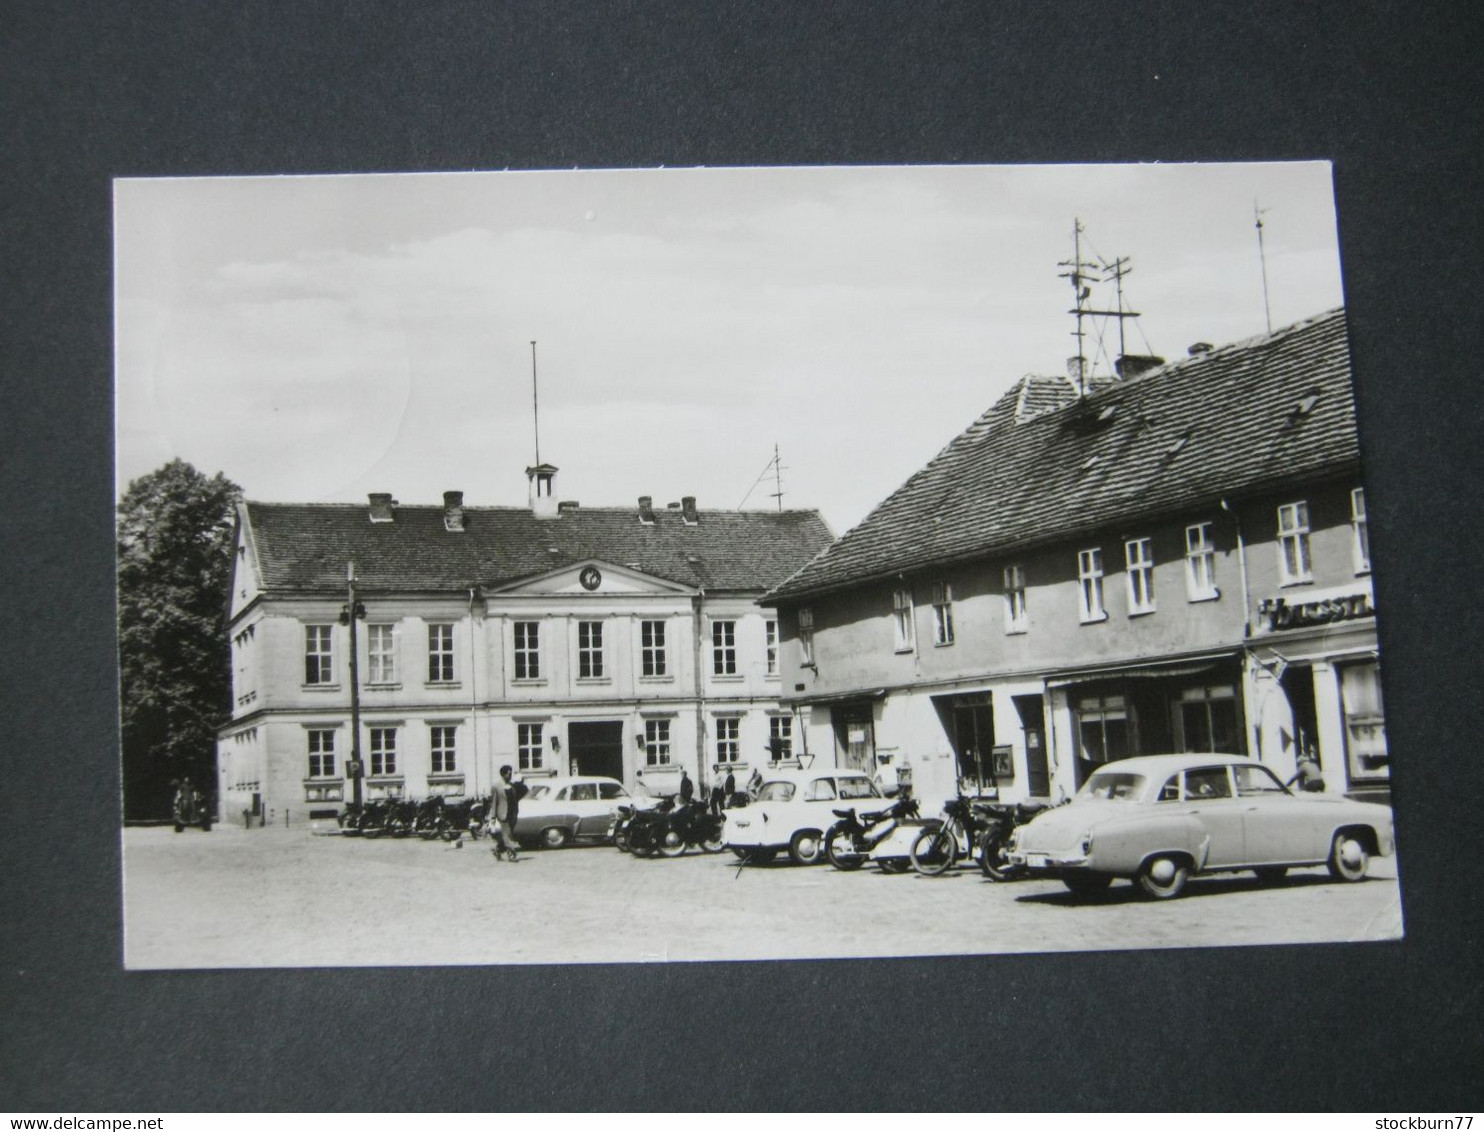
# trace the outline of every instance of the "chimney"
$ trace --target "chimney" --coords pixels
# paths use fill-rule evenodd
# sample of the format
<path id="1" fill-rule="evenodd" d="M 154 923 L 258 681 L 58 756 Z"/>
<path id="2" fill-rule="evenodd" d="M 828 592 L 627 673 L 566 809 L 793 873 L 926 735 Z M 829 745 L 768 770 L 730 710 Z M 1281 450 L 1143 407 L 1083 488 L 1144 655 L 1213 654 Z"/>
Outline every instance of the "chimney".
<path id="1" fill-rule="evenodd" d="M 395 502 L 391 493 L 369 493 L 369 518 L 372 523 L 389 523 L 394 521 L 394 514 L 393 509 Z"/>
<path id="2" fill-rule="evenodd" d="M 540 464 L 526 469 L 529 504 L 534 517 L 540 519 L 554 519 L 558 517 L 557 502 L 554 495 L 554 481 L 558 468 L 548 464 Z"/>
<path id="3" fill-rule="evenodd" d="M 463 492 L 459 491 L 445 491 L 444 496 L 444 521 L 445 529 L 451 532 L 460 532 L 464 531 Z"/>
<path id="4" fill-rule="evenodd" d="M 698 525 L 698 515 L 696 507 L 696 496 L 683 496 L 681 502 L 683 518 L 686 525 Z"/>
<path id="5" fill-rule="evenodd" d="M 1125 354 L 1117 358 L 1115 362 L 1115 370 L 1121 379 L 1130 379 L 1157 368 L 1165 363 L 1165 358 L 1152 355 L 1129 355 Z"/>
<path id="6" fill-rule="evenodd" d="M 1201 341 L 1191 344 L 1188 348 L 1188 355 L 1193 357 L 1212 352 L 1215 346 L 1208 342 Z"/>
<path id="7" fill-rule="evenodd" d="M 579 508 L 579 502 L 574 500 L 559 501 L 557 509 L 559 515 L 568 514 L 575 514 Z"/>
<path id="8" fill-rule="evenodd" d="M 638 498 L 639 517 L 642 525 L 653 525 L 655 522 L 655 514 L 653 508 L 652 497 L 646 495 Z"/>

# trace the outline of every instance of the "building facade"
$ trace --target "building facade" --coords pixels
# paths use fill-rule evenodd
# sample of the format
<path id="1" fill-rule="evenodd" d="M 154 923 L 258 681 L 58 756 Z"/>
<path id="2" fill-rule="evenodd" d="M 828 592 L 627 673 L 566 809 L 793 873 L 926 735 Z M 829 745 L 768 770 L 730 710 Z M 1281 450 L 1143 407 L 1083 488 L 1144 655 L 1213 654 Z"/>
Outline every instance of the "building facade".
<path id="1" fill-rule="evenodd" d="M 465 508 L 460 492 L 447 492 L 442 506 L 402 506 L 380 493 L 363 505 L 241 504 L 230 607 L 235 714 L 219 734 L 218 769 L 222 819 L 287 824 L 334 816 L 353 798 L 357 771 L 365 798 L 482 795 L 506 763 L 527 778 L 570 773 L 608 775 L 641 792 L 674 793 L 684 768 L 699 784 L 795 761 L 796 711 L 781 703 L 777 621 L 755 599 L 830 543 L 832 535 L 816 511 L 698 511 L 693 498 L 656 510 L 646 496 L 636 508 L 590 508 L 555 501 L 555 467 L 528 468 L 529 508 Z M 359 767 L 352 762 L 351 685 L 359 690 Z M 351 663 L 352 604 L 357 655 Z"/>
<path id="2" fill-rule="evenodd" d="M 1204 750 L 1254 754 L 1287 778 L 1302 751 L 1317 755 L 1329 791 L 1387 796 L 1388 768 L 1368 536 L 1343 310 L 1219 350 L 1201 344 L 1185 359 L 1081 392 L 1068 379 L 1026 377 L 853 530 L 762 599 L 778 613 L 784 648 L 784 698 L 801 712 L 801 746 L 817 757 L 911 781 L 923 797 L 942 798 L 966 783 L 990 785 L 1006 799 L 1066 797 L 1102 762 L 1135 754 Z"/>

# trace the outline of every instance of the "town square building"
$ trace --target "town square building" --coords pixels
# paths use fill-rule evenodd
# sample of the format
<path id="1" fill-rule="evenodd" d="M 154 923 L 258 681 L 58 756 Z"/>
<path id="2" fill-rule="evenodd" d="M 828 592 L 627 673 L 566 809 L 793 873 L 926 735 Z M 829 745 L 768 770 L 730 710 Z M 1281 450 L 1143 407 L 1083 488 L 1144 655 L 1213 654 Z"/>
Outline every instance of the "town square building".
<path id="1" fill-rule="evenodd" d="M 605 775 L 652 794 L 673 793 L 684 768 L 699 785 L 796 760 L 794 707 L 781 705 L 777 622 L 755 600 L 830 544 L 833 535 L 815 510 L 698 511 L 693 497 L 656 509 L 647 496 L 629 508 L 591 508 L 556 500 L 554 466 L 527 468 L 529 507 L 465 507 L 461 492 L 447 492 L 441 505 L 405 505 L 376 493 L 364 505 L 245 502 L 239 506 L 230 605 L 234 714 L 218 735 L 218 793 L 223 819 L 290 824 L 337 815 L 355 794 L 357 776 L 365 797 L 481 796 L 506 763 L 527 779 L 569 773 Z M 359 745 L 351 735 L 353 670 L 359 695 Z"/>
<path id="2" fill-rule="evenodd" d="M 812 756 L 911 782 L 924 798 L 942 798 L 968 782 L 997 789 L 1004 799 L 1067 797 L 1103 761 L 1165 751 L 1222 751 L 1259 756 L 1286 780 L 1303 751 L 1317 755 L 1328 791 L 1388 797 L 1388 768 L 1368 535 L 1344 311 L 1337 310 L 1254 339 L 1216 348 L 1199 342 L 1173 364 L 1149 357 L 1122 359 L 1118 376 L 1080 385 L 1071 377 L 1026 376 L 852 530 L 761 599 L 777 611 L 783 639 L 783 696 L 800 711 L 799 749 Z"/>

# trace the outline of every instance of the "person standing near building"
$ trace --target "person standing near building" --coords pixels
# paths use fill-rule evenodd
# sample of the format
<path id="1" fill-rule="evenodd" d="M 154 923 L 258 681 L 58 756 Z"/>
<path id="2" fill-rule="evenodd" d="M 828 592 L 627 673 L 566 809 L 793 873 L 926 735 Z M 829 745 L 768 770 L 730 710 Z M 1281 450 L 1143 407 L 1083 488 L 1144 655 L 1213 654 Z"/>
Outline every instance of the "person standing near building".
<path id="1" fill-rule="evenodd" d="M 690 778 L 687 771 L 683 769 L 679 787 L 679 799 L 682 805 L 689 805 L 692 801 L 694 797 L 694 783 Z"/>
<path id="2" fill-rule="evenodd" d="M 513 768 L 506 764 L 500 768 L 500 781 L 496 783 L 491 800 L 489 819 L 491 836 L 497 842 L 492 852 L 496 859 L 503 859 L 507 854 L 510 861 L 518 861 L 518 846 L 515 836 L 515 827 L 520 799 L 526 794 L 528 788 L 523 783 L 512 782 Z"/>

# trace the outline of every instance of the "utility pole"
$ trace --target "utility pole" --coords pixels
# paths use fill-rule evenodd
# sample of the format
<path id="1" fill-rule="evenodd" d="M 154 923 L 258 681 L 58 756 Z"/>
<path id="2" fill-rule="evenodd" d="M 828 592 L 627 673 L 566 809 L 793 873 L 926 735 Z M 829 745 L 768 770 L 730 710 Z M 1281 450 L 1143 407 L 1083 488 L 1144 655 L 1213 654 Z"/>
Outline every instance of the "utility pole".
<path id="1" fill-rule="evenodd" d="M 1265 315 L 1267 333 L 1271 335 L 1272 329 L 1265 255 L 1265 248 L 1263 232 L 1264 227 L 1262 217 L 1266 210 L 1258 208 L 1258 202 L 1254 199 L 1254 217 L 1258 240 Z"/>
<path id="2" fill-rule="evenodd" d="M 362 780 L 364 776 L 364 765 L 361 760 L 358 661 L 358 644 L 357 621 L 366 617 L 366 609 L 356 598 L 356 579 L 354 561 L 349 561 L 347 569 L 347 602 L 340 613 L 340 622 L 349 626 L 349 668 L 352 736 L 351 741 L 351 761 L 346 770 L 353 783 L 353 802 L 359 808 L 363 801 Z"/>

